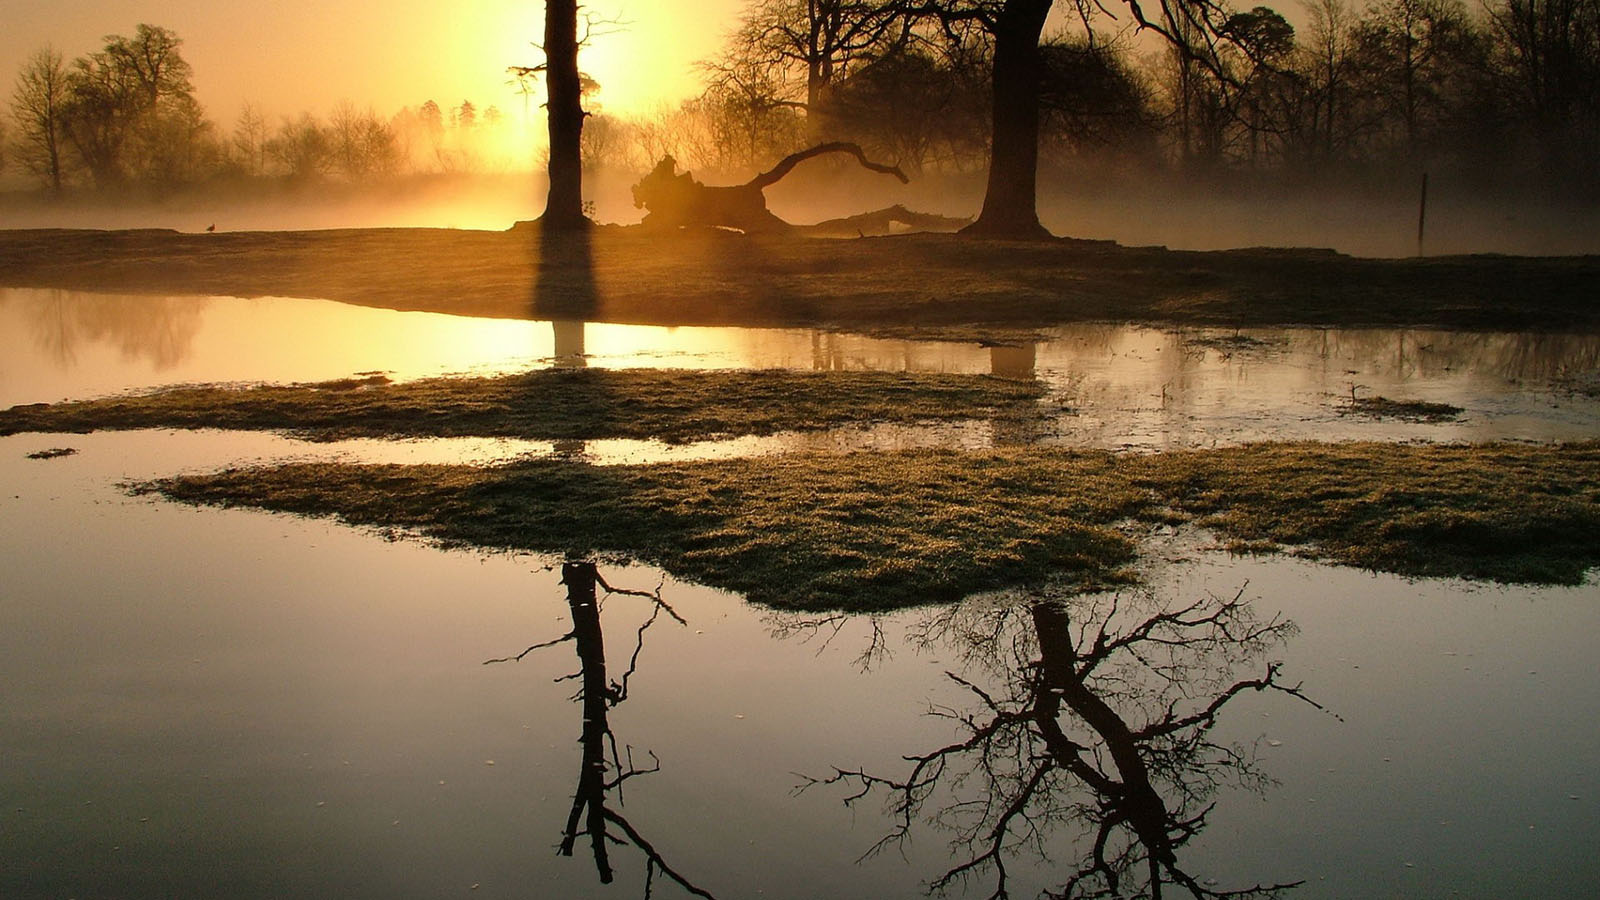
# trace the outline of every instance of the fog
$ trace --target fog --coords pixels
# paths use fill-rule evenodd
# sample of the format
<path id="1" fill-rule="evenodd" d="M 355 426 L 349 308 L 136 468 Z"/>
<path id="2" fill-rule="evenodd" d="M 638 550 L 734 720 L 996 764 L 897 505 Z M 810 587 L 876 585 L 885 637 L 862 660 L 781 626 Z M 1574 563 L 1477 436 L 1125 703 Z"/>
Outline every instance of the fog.
<path id="1" fill-rule="evenodd" d="M 1120 176 L 1040 177 L 1039 210 L 1042 223 L 1057 235 L 1137 246 L 1158 245 L 1176 249 L 1213 250 L 1264 246 L 1328 248 L 1356 256 L 1401 257 L 1416 255 L 1419 189 L 1263 190 L 1247 194 Z M 414 176 L 372 185 L 330 183 L 228 191 L 215 189 L 180 192 L 159 200 L 108 201 L 90 197 L 53 202 L 25 194 L 0 195 L 0 228 L 169 228 L 182 231 L 302 230 L 377 227 L 430 227 L 499 230 L 541 214 L 547 182 L 541 174 Z M 1424 250 L 1427 256 L 1476 253 L 1571 255 L 1600 253 L 1600 210 L 1581 207 L 1562 209 L 1533 197 L 1481 196 L 1446 182 L 1430 184 Z M 907 185 L 848 166 L 820 161 L 806 164 L 766 192 L 771 211 L 793 224 L 807 224 L 901 204 L 913 210 L 957 217 L 974 216 L 982 203 L 984 173 L 920 176 Z M 595 204 L 595 218 L 603 223 L 636 224 L 644 212 L 634 207 L 629 187 L 643 174 L 609 170 L 586 178 L 585 193 Z M 710 184 L 736 183 L 742 176 L 695 175 Z"/>

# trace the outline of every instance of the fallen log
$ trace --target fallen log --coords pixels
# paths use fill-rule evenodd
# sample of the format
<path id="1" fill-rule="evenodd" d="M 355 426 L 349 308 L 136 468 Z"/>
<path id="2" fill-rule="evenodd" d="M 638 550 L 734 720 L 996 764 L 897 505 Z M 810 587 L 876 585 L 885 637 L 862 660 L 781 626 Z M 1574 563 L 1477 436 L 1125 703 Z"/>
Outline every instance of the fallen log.
<path id="1" fill-rule="evenodd" d="M 854 156 L 863 167 L 871 171 L 894 176 L 905 184 L 910 180 L 900 168 L 870 161 L 859 145 L 847 142 L 829 142 L 787 156 L 770 170 L 741 185 L 713 186 L 702 184 L 688 172 L 678 173 L 676 162 L 671 156 L 664 156 L 654 169 L 632 188 L 636 208 L 648 210 L 641 224 L 650 227 L 673 227 L 694 226 L 731 228 L 750 233 L 780 233 L 792 231 L 795 227 L 768 211 L 763 190 L 787 176 L 800 162 L 829 153 L 846 153 Z"/>

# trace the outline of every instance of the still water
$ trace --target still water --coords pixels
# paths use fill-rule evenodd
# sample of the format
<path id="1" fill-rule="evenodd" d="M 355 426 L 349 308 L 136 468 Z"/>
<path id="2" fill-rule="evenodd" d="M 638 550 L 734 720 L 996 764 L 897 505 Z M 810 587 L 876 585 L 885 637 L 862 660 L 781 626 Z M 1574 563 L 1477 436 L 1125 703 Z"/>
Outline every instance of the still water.
<path id="1" fill-rule="evenodd" d="M 1144 783 L 1174 816 L 1211 808 L 1205 831 L 1170 849 L 1182 870 L 1212 891 L 1303 881 L 1297 897 L 1589 896 L 1600 871 L 1600 670 L 1591 645 L 1600 628 L 1600 585 L 1533 590 L 1407 580 L 1279 558 L 1230 558 L 1198 533 L 1151 533 L 1147 591 L 1117 598 L 1125 620 L 1150 606 L 1252 600 L 1258 621 L 1297 624 L 1257 647 L 1194 644 L 1177 694 L 1124 658 L 1100 680 L 1037 691 L 1032 662 L 1070 652 L 1050 609 L 1023 597 L 978 598 L 962 607 L 835 619 L 777 614 L 643 567 L 599 567 L 614 592 L 584 619 L 550 558 L 448 552 L 320 522 L 239 510 L 193 509 L 124 494 L 121 482 L 304 452 L 304 444 L 261 434 L 139 432 L 0 438 L 0 897 L 569 897 L 688 896 L 680 881 L 719 898 L 908 897 L 985 848 L 960 840 L 1048 756 L 1034 729 L 1010 729 L 945 757 L 898 846 L 859 858 L 897 827 L 883 783 L 847 808 L 866 777 L 904 781 L 915 757 L 972 740 L 962 723 L 996 724 L 984 697 L 1035 722 L 1052 697 L 1099 698 L 1131 725 L 1170 701 L 1191 710 L 1236 680 L 1260 677 L 1271 661 L 1324 710 L 1283 693 L 1249 691 L 1227 704 L 1208 742 L 1251 751 L 1241 756 L 1176 753 Z M 1119 423 L 1091 443 L 1149 448 L 1174 395 L 1185 394 L 1193 434 L 1231 441 L 1227 418 L 1320 434 L 1333 425 L 1367 436 L 1593 436 L 1592 406 L 1560 389 L 1562 378 L 1594 368 L 1592 341 L 1531 336 L 1289 331 L 1189 334 L 1113 328 L 1063 331 L 1033 350 L 1033 369 L 1061 392 L 1061 441 L 1088 414 Z M 0 295 L 0 403 L 26 402 L 180 381 L 309 380 L 378 369 L 408 378 L 448 371 L 497 371 L 561 362 L 550 323 L 489 323 L 413 316 L 300 301 L 167 300 L 185 326 L 140 324 L 139 304 L 163 301 L 13 291 Z M 588 364 L 862 366 L 983 371 L 1017 356 L 960 344 L 926 346 L 797 332 L 624 329 L 583 327 Z M 1107 796 L 1059 771 L 1040 781 L 1002 854 L 1012 897 L 1059 886 L 1084 864 Z M 1458 425 L 1365 422 L 1314 410 L 1348 378 L 1386 395 L 1453 402 L 1469 410 Z M 1067 728 L 1102 768 L 1119 752 L 1104 730 Z M 582 773 L 597 752 L 631 777 L 597 791 Z M 989 897 L 998 877 L 991 867 L 951 886 L 953 896 Z M 1065 607 L 1070 624 L 1096 623 L 1110 600 L 1099 596 Z M 585 704 L 572 699 L 595 670 L 598 632 L 607 676 Z M 581 631 L 507 664 L 482 663 Z M 66 444 L 77 454 L 47 461 L 26 454 Z M 120 327 L 84 308 L 126 307 Z M 1122 397 L 1123 409 L 1089 412 L 1094 397 Z M 603 866 L 592 850 L 597 829 L 611 835 Z"/>
<path id="2" fill-rule="evenodd" d="M 1050 389 L 1049 417 L 1034 428 L 1006 430 L 975 421 L 966 429 L 884 429 L 742 441 L 691 450 L 599 443 L 589 449 L 600 461 L 869 446 L 981 446 L 1025 441 L 1142 450 L 1295 439 L 1580 440 L 1600 433 L 1600 336 L 1378 329 L 1163 329 L 1094 323 L 1053 329 L 1038 344 L 1016 347 L 881 339 L 809 330 L 666 327 L 486 319 L 366 308 L 304 299 L 116 296 L 50 290 L 0 289 L 0 406 L 92 396 L 177 383 L 323 380 L 376 371 L 401 379 L 460 373 L 495 374 L 553 365 L 678 368 L 764 367 L 989 373 L 1041 379 Z M 1452 404 L 1463 411 L 1445 422 L 1420 422 L 1352 414 L 1351 395 Z M 538 444 L 463 442 L 463 454 L 473 459 L 549 448 Z"/>

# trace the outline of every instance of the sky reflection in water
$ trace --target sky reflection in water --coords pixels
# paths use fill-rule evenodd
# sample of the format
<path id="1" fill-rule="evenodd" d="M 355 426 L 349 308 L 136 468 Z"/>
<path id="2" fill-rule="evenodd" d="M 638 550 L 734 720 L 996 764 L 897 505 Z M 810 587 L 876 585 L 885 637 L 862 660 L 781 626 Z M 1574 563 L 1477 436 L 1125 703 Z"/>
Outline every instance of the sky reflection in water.
<path id="1" fill-rule="evenodd" d="M 856 429 L 841 434 L 787 435 L 675 448 L 636 442 L 591 442 L 582 449 L 597 462 L 643 461 L 848 447 L 981 446 L 1040 442 L 1146 450 L 1288 439 L 1576 440 L 1600 433 L 1600 399 L 1570 389 L 1591 383 L 1600 363 L 1600 336 L 1377 329 L 1193 329 L 1171 331 L 1124 325 L 1082 325 L 1055 329 L 1033 348 L 886 340 L 806 330 L 662 327 L 494 320 L 363 308 L 317 300 L 117 296 L 47 290 L 1 289 L 0 404 L 52 401 L 176 383 L 323 380 L 376 371 L 401 379 L 448 374 L 495 374 L 545 366 L 582 364 L 599 367 L 871 369 L 1035 375 L 1051 387 L 1050 416 L 1036 427 L 1015 428 L 974 421 L 963 427 Z M 1452 421 L 1425 423 L 1352 414 L 1347 401 L 1351 395 L 1455 404 L 1464 412 Z M 552 451 L 546 442 L 436 442 L 437 458 L 478 460 Z M 368 459 L 361 441 L 339 449 Z"/>
<path id="2" fill-rule="evenodd" d="M 583 826 L 567 829 L 586 752 L 583 704 L 573 704 L 576 640 L 532 652 L 519 664 L 480 665 L 575 630 L 571 600 L 547 558 L 444 552 L 318 521 L 186 507 L 122 495 L 118 482 L 325 449 L 269 435 L 141 433 L 0 438 L 0 558 L 7 572 L 0 610 L 0 785 L 6 865 L 0 868 L 0 896 L 603 896 L 638 891 L 650 874 L 639 844 L 609 851 L 617 885 L 602 887 Z M 1244 592 L 1262 618 L 1288 615 L 1302 632 L 1237 670 L 1251 678 L 1269 658 L 1343 721 L 1287 697 L 1246 693 L 1229 705 L 1211 739 L 1256 747 L 1266 791 L 1219 791 L 1207 829 L 1177 850 L 1184 869 L 1217 890 L 1305 879 L 1293 896 L 1584 896 L 1598 877 L 1600 694 L 1591 643 L 1600 626 L 1600 586 L 1534 590 L 1406 580 L 1276 558 L 1242 559 L 1197 549 L 1204 536 L 1172 535 L 1150 555 L 1151 597 L 1181 603 Z M 981 717 L 987 708 L 951 671 L 1011 710 L 1039 702 L 1026 663 L 1041 656 L 1036 616 L 1005 598 L 980 598 L 962 608 L 834 620 L 776 614 L 641 567 L 600 569 L 610 584 L 656 592 L 685 622 L 657 615 L 654 599 L 618 593 L 600 605 L 608 664 L 605 711 L 603 756 L 642 772 L 603 802 L 688 881 L 720 897 L 908 897 L 974 852 L 920 819 L 904 851 L 851 862 L 896 827 L 873 795 L 846 811 L 847 784 L 795 786 L 840 768 L 892 780 L 908 776 L 907 754 L 926 754 L 963 736 L 950 720 L 925 716 L 930 703 Z M 1596 366 L 1593 338 L 1379 331 L 1186 332 L 1086 325 L 1034 349 L 1034 367 L 1070 408 L 1045 437 L 1108 447 L 1288 436 L 1593 437 L 1596 409 L 1553 383 Z M 497 322 L 359 309 L 314 301 L 107 297 L 10 290 L 0 293 L 0 403 L 28 402 L 182 381 L 322 379 L 381 369 L 402 377 L 551 365 L 558 355 L 550 323 Z M 813 333 L 587 326 L 582 330 L 589 365 L 773 366 L 988 371 L 998 354 L 974 345 L 919 345 Z M 1061 810 L 1046 836 L 1053 863 L 1019 851 L 1006 863 L 1014 897 L 1062 884 L 1082 862 L 1089 822 Z M 1456 425 L 1367 422 L 1339 415 L 1333 404 L 1354 382 L 1361 390 L 1466 406 Z M 979 658 L 967 626 L 1008 609 L 1018 615 Z M 979 423 L 926 434 L 975 447 L 1013 439 Z M 408 441 L 382 451 L 402 461 L 455 458 L 463 448 Z M 653 458 L 660 448 L 587 446 L 598 458 Z M 1104 811 L 1091 792 L 1064 782 L 1054 797 Z M 939 785 L 925 812 L 984 784 Z M 872 435 L 836 433 L 803 440 L 841 450 Z M 81 452 L 46 462 L 24 455 L 63 444 Z M 521 451 L 499 442 L 479 442 L 480 459 Z M 332 451 L 375 455 L 378 443 L 351 442 Z M 761 440 L 701 452 L 761 452 Z M 577 834 L 572 860 L 555 855 L 567 833 Z M 979 898 L 994 886 L 990 871 L 970 885 Z M 1105 700 L 1131 721 L 1127 695 Z M 657 872 L 658 896 L 682 895 Z"/>

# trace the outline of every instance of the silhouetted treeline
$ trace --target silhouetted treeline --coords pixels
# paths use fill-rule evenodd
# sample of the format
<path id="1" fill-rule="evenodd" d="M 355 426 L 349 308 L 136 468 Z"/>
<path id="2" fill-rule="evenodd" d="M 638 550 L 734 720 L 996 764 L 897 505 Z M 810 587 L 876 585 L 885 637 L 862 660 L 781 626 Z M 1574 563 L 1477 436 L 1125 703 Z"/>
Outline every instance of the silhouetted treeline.
<path id="1" fill-rule="evenodd" d="M 1075 21 L 1043 45 L 1041 155 L 1045 168 L 1060 170 L 1085 161 L 1206 178 L 1271 174 L 1300 181 L 1399 176 L 1431 169 L 1490 184 L 1542 182 L 1568 197 L 1600 181 L 1600 0 L 1494 0 L 1473 8 L 1458 0 L 1377 0 L 1361 8 L 1342 0 L 1308 0 L 1300 30 L 1269 6 L 1224 14 L 1216 34 L 1183 34 L 1195 25 L 1168 16 L 1161 25 L 1187 39 L 1188 53 L 1163 42 L 1145 41 L 1090 1 L 1062 5 Z M 850 0 L 763 0 L 748 7 L 719 60 L 705 63 L 706 92 L 674 113 L 629 123 L 598 121 L 590 150 L 597 159 L 658 156 L 658 145 L 690 166 L 711 170 L 757 168 L 804 141 L 848 139 L 908 169 L 981 170 L 990 134 L 993 35 L 928 13 L 962 6 L 962 2 L 854 2 Z"/>
<path id="2" fill-rule="evenodd" d="M 505 118 L 496 106 L 480 109 L 469 100 L 444 110 L 431 99 L 387 118 L 343 100 L 324 118 L 305 112 L 271 121 L 254 104 L 246 104 L 230 128 L 208 119 L 194 96 L 192 68 L 182 56 L 182 39 L 169 29 L 140 23 L 132 37 L 109 36 L 103 49 L 69 61 L 49 46 L 30 55 L 18 72 L 11 99 L 9 128 L 0 132 L 0 163 L 28 173 L 41 187 L 58 192 L 73 186 L 113 192 L 148 190 L 157 192 L 210 181 L 246 178 L 314 179 L 327 177 L 359 182 L 401 174 L 500 171 L 514 167 Z"/>
<path id="3" fill-rule="evenodd" d="M 1061 180 L 1108 169 L 1208 184 L 1409 182 L 1422 170 L 1487 186 L 1545 187 L 1564 200 L 1595 200 L 1600 186 L 1600 0 L 1493 0 L 1471 8 L 1461 0 L 1377 0 L 1361 8 L 1342 0 L 1305 0 L 1300 29 L 1266 5 L 1224 14 L 1213 33 L 1189 35 L 1189 53 L 1137 35 L 1125 13 L 1114 21 L 1092 0 L 1058 4 L 1040 66 L 1041 178 Z M 701 65 L 705 90 L 692 100 L 648 115 L 607 114 L 585 78 L 584 166 L 644 173 L 667 153 L 702 174 L 748 174 L 808 143 L 846 139 L 910 172 L 979 173 L 987 166 L 992 121 L 994 34 L 955 13 L 1000 0 L 757 0 L 729 28 L 726 51 Z M 192 73 L 173 31 L 141 24 L 132 37 L 109 36 L 103 49 L 70 61 L 46 47 L 20 67 L 0 143 L 0 164 L 46 188 L 160 189 L 222 178 L 338 179 L 356 182 L 400 174 L 522 170 L 543 166 L 542 130 L 518 131 L 495 106 L 420 104 L 387 117 L 345 102 L 324 118 L 305 113 L 271 120 L 251 105 L 227 128 L 207 119 L 193 95 Z M 1160 25 L 1176 34 L 1191 26 L 1168 15 Z"/>

